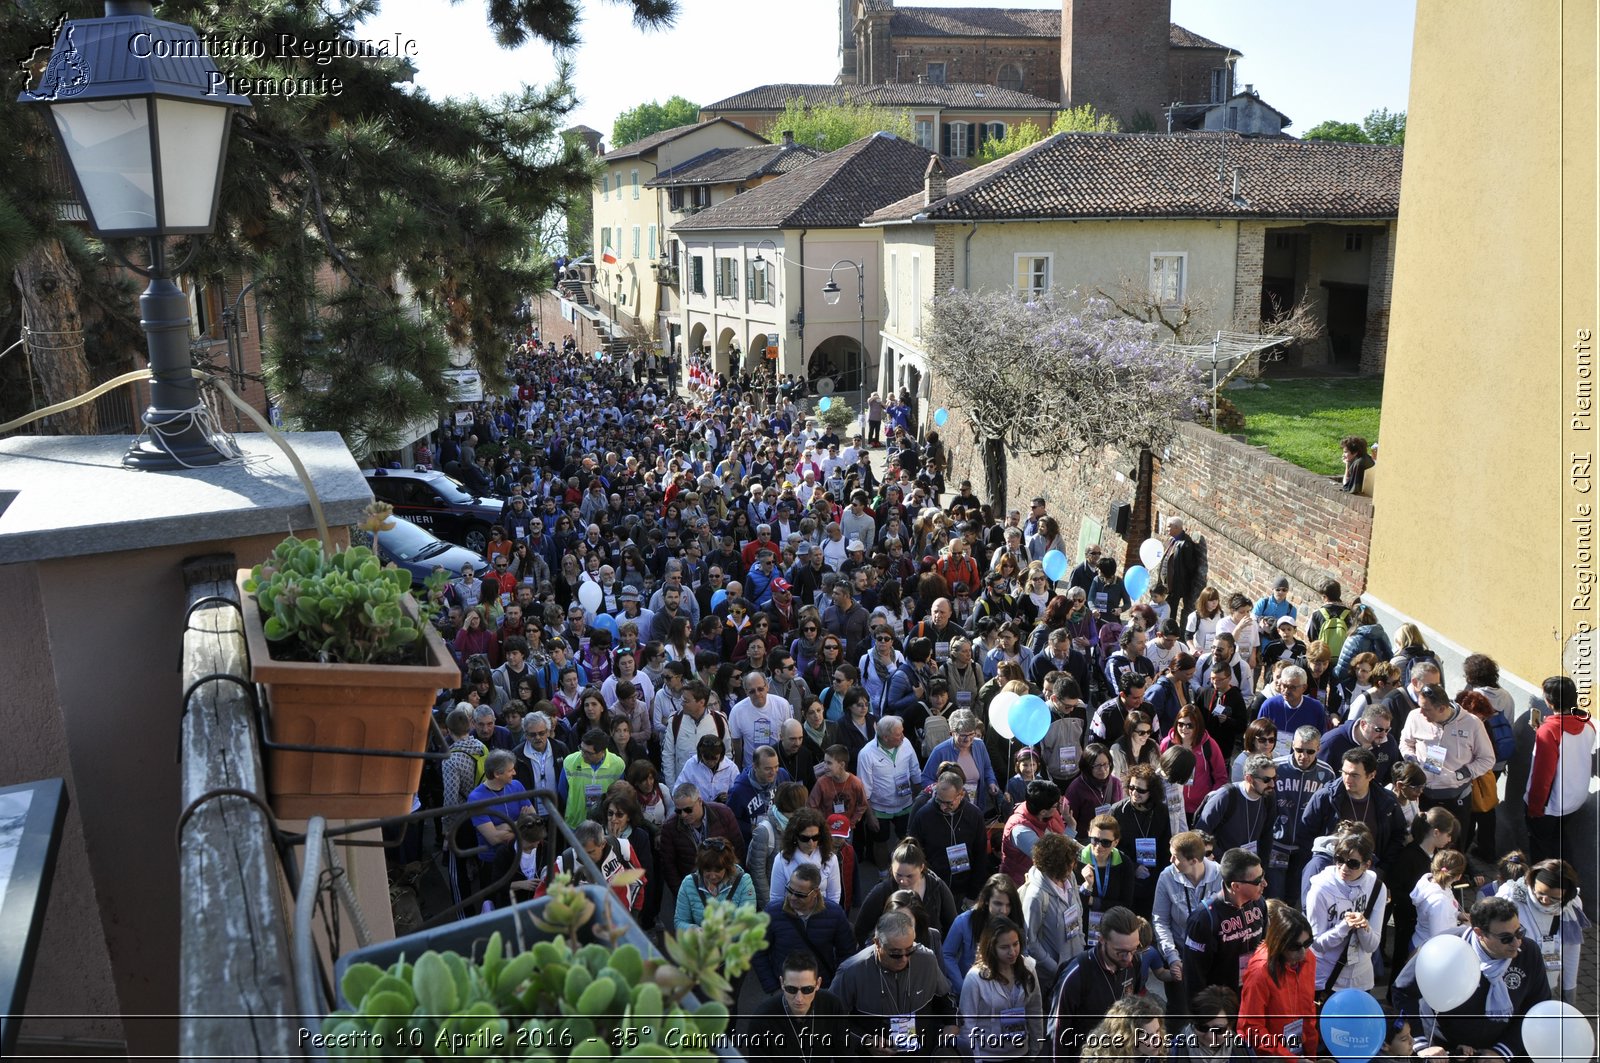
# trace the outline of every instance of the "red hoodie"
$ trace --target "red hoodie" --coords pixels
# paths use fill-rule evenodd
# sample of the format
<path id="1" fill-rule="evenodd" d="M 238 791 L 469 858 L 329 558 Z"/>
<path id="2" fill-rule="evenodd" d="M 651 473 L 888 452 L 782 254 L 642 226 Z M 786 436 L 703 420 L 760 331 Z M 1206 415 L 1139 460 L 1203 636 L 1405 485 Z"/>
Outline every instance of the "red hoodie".
<path id="1" fill-rule="evenodd" d="M 1590 766 L 1597 739 L 1596 727 L 1588 713 L 1576 709 L 1570 712 L 1548 715 L 1536 732 L 1533 761 L 1525 796 L 1527 815 L 1530 819 L 1571 814 L 1581 808 L 1587 799 L 1590 783 Z"/>
<path id="2" fill-rule="evenodd" d="M 1312 1059 L 1320 1054 L 1317 1028 L 1315 954 L 1308 949 L 1298 967 L 1285 966 L 1282 985 L 1273 981 L 1268 970 L 1268 953 L 1263 943 L 1252 955 L 1241 979 L 1242 987 L 1238 1031 L 1245 1044 L 1260 1056 L 1277 1057 L 1293 1060 Z M 1284 1045 L 1285 1032 L 1300 1036 L 1301 1051 L 1292 1051 Z M 1298 1022 L 1298 1030 L 1291 1029 Z"/>

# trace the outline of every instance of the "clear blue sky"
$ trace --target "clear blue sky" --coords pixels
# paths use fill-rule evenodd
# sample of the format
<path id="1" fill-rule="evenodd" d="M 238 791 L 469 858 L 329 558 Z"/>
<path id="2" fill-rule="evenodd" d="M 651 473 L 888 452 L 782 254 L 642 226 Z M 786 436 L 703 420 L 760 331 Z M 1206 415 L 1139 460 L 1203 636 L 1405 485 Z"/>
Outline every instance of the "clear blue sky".
<path id="1" fill-rule="evenodd" d="M 831 82 L 837 70 L 837 0 L 680 0 L 681 13 L 673 30 L 642 32 L 632 26 L 629 5 L 584 0 L 583 45 L 573 53 L 576 86 L 582 101 L 571 122 L 590 125 L 609 137 L 616 114 L 643 101 L 681 95 L 703 105 L 763 83 Z M 1239 83 L 1253 83 L 1262 98 L 1293 118 L 1291 133 L 1299 133 L 1326 119 L 1358 121 L 1373 109 L 1406 110 L 1415 0 L 1172 0 L 1172 21 L 1244 53 L 1237 74 Z M 556 60 L 550 48 L 533 44 L 511 52 L 498 47 L 486 28 L 483 0 L 383 0 L 381 15 L 363 26 L 363 35 L 375 38 L 397 34 L 418 41 L 418 84 L 434 96 L 493 95 L 525 83 L 541 83 L 552 77 Z M 1050 7 L 1018 0 L 968 0 L 964 3 L 927 3 L 923 6 Z"/>

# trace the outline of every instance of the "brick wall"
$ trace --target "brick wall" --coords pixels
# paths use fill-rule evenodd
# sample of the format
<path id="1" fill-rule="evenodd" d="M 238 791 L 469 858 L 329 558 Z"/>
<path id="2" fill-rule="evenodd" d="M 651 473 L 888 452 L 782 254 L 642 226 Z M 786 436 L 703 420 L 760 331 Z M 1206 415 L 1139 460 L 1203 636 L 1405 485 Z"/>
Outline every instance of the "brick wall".
<path id="1" fill-rule="evenodd" d="M 1393 283 L 1395 230 L 1392 222 L 1386 230 L 1371 237 L 1373 242 L 1369 272 L 1366 328 L 1361 349 L 1360 369 L 1362 373 L 1382 373 L 1385 367 Z"/>
<path id="2" fill-rule="evenodd" d="M 1262 298 L 1263 268 L 1266 228 L 1262 222 L 1239 222 L 1238 227 L 1233 305 L 1234 311 L 1234 328 L 1247 331 L 1253 330 L 1259 323 Z"/>
<path id="3" fill-rule="evenodd" d="M 1365 588 L 1374 509 L 1371 498 L 1342 494 L 1336 483 L 1204 427 L 1184 423 L 1164 459 L 1155 461 L 1153 512 L 1134 511 L 1129 541 L 1105 528 L 1100 537 L 1109 554 L 1125 564 L 1136 552 L 1142 528 L 1162 529 L 1168 517 L 1181 516 L 1192 535 L 1207 537 L 1210 581 L 1225 595 L 1236 590 L 1258 598 L 1280 575 L 1289 577 L 1294 601 L 1316 604 L 1321 600 L 1315 588 L 1330 575 L 1339 580 L 1347 600 Z M 1026 511 L 1029 498 L 1044 495 L 1068 542 L 1076 544 L 1083 517 L 1103 526 L 1113 503 L 1136 501 L 1136 485 L 1129 474 L 1137 469 L 1138 455 L 1108 451 L 1089 473 L 1080 490 L 1076 469 L 1045 470 L 1036 462 L 1013 455 L 1008 464 L 1009 507 Z M 982 498 L 985 486 L 981 456 L 958 404 L 936 378 L 928 411 L 947 405 L 951 415 L 943 435 L 951 454 L 950 487 L 969 477 Z"/>
<path id="4" fill-rule="evenodd" d="M 1064 103 L 1072 107 L 1091 102 L 1099 110 L 1117 117 L 1126 128 L 1137 111 L 1143 111 L 1164 129 L 1163 108 L 1167 103 L 1170 44 L 1170 0 L 1063 0 L 1061 71 Z"/>
<path id="5" fill-rule="evenodd" d="M 533 309 L 533 322 L 541 329 L 541 337 L 544 342 L 555 341 L 559 344 L 563 337 L 570 333 L 574 335 L 582 351 L 594 351 L 602 348 L 606 343 L 593 322 L 580 315 L 576 326 L 562 317 L 560 309 L 560 298 L 555 291 L 544 291 L 536 298 Z"/>
<path id="6" fill-rule="evenodd" d="M 914 83 L 918 74 L 925 74 L 929 62 L 945 62 L 947 83 L 997 84 L 1001 66 L 1014 63 L 1022 73 L 1021 91 L 1048 100 L 1059 100 L 1061 95 L 1060 41 L 1045 39 L 968 38 L 950 39 L 897 37 L 893 39 L 888 68 L 875 81 L 895 83 L 897 67 L 899 83 Z M 1048 123 L 1048 116 L 1041 115 L 1034 120 L 1042 125 Z"/>
<path id="7" fill-rule="evenodd" d="M 1174 48 L 1170 52 L 1167 87 L 1168 102 L 1191 103 L 1210 103 L 1212 71 L 1226 66 L 1225 51 L 1217 49 Z M 1233 93 L 1231 83 L 1225 87 L 1224 100 Z M 1165 129 L 1163 114 L 1159 128 Z"/>
<path id="8" fill-rule="evenodd" d="M 955 263 L 956 225 L 937 225 L 933 227 L 934 235 L 933 290 L 935 294 L 947 292 L 955 286 Z M 921 299 L 921 294 L 913 292 L 912 299 Z"/>

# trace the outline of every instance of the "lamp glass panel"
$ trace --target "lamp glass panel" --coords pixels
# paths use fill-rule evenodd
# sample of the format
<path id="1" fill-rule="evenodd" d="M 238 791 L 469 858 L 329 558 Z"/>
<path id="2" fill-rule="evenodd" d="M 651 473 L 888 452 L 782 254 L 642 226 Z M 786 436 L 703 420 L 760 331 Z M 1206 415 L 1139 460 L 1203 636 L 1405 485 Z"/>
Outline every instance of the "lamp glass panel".
<path id="1" fill-rule="evenodd" d="M 158 223 L 154 193 L 154 175 L 148 99 L 140 98 L 53 103 L 49 108 L 73 169 L 82 188 L 95 231 L 104 234 L 155 230 Z"/>
<path id="2" fill-rule="evenodd" d="M 160 98 L 156 102 L 156 130 L 162 169 L 165 226 L 173 230 L 210 228 L 213 221 L 218 171 L 226 151 L 226 132 L 231 108 L 225 105 Z"/>
<path id="3" fill-rule="evenodd" d="M 825 302 L 829 305 L 838 305 L 841 295 L 841 290 L 837 285 L 831 283 L 824 286 L 822 292 Z"/>

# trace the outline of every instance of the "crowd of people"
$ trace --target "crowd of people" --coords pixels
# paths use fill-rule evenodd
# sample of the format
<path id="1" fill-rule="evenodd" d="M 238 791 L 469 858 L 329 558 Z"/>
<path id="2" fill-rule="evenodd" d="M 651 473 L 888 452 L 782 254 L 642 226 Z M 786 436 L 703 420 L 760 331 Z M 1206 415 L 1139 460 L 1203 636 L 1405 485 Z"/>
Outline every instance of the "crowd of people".
<path id="1" fill-rule="evenodd" d="M 433 606 L 463 673 L 439 713 L 452 743 L 426 805 L 504 797 L 503 805 L 443 824 L 452 887 L 469 912 L 539 894 L 552 872 L 583 870 L 552 821 L 561 818 L 645 930 L 696 926 L 715 898 L 757 905 L 771 916 L 742 1025 L 747 1054 L 823 1060 L 858 1054 L 1076 1058 L 1318 1056 L 1317 1004 L 1335 989 L 1369 990 L 1388 1009 L 1391 1056 L 1520 1054 L 1519 1018 L 1533 1002 L 1574 993 L 1585 923 L 1566 833 L 1587 795 L 1596 731 L 1567 677 L 1545 681 L 1529 775 L 1524 849 L 1497 813 L 1497 780 L 1516 751 L 1512 701 L 1490 656 L 1469 656 L 1463 689 L 1447 692 L 1439 659 L 1411 624 L 1390 632 L 1331 580 L 1313 605 L 1292 601 L 1289 583 L 1232 589 L 1208 580 L 1207 546 L 1174 518 L 1164 525 L 1162 561 L 1145 595 L 1130 597 L 1117 559 L 1094 543 L 1079 558 L 1042 497 L 1025 512 L 984 505 L 967 481 L 946 493 L 943 447 L 893 418 L 883 439 L 838 434 L 802 411 L 793 388 L 749 389 L 695 361 L 680 391 L 674 366 L 584 353 L 571 341 L 522 346 L 510 366 L 516 389 L 483 405 L 471 434 L 501 444 L 473 472 L 509 501 L 488 547 L 489 572 L 458 572 Z M 1418 994 L 1412 956 L 1425 940 L 1461 936 L 1481 959 L 1481 991 L 1461 1007 L 1437 1013 Z M 1032 694 L 1048 703 L 1049 728 L 1026 746 L 990 717 L 997 698 Z M 1044 573 L 1055 550 L 1077 563 L 1062 580 Z"/>

